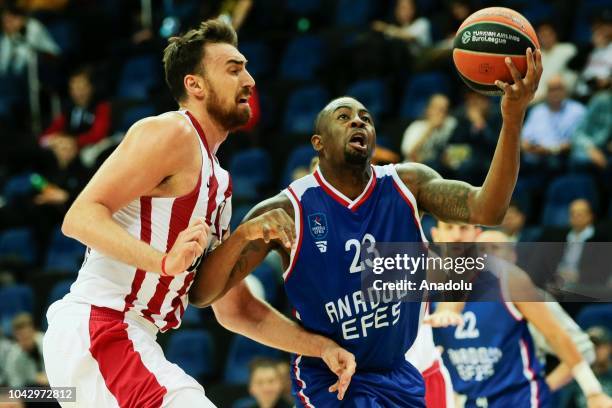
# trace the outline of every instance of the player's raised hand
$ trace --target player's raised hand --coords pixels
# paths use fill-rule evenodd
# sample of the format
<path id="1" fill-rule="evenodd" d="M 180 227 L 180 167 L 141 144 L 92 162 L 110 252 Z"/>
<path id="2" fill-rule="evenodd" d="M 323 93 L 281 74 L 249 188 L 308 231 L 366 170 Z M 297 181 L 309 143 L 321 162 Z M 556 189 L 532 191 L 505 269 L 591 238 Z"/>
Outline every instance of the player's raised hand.
<path id="1" fill-rule="evenodd" d="M 210 238 L 210 228 L 203 219 L 195 219 L 186 229 L 179 233 L 172 247 L 165 257 L 165 261 L 162 261 L 162 274 L 173 276 L 183 272 L 191 266 L 197 258 L 201 256 L 204 251 L 208 246 Z"/>
<path id="2" fill-rule="evenodd" d="M 295 239 L 295 231 L 294 220 L 289 216 L 285 210 L 277 208 L 266 212 L 246 222 L 241 225 L 245 232 L 246 237 L 249 241 L 262 239 L 267 243 L 276 239 L 281 241 L 286 248 L 291 248 Z"/>
<path id="3" fill-rule="evenodd" d="M 587 404 L 588 408 L 612 408 L 612 399 L 607 395 L 603 393 L 594 394 L 590 395 L 587 399 Z"/>
<path id="4" fill-rule="evenodd" d="M 534 96 L 538 86 L 543 71 L 541 51 L 539 49 L 534 52 L 529 47 L 526 52 L 527 70 L 525 77 L 523 77 L 512 61 L 510 57 L 506 57 L 505 62 L 512 76 L 514 83 L 510 84 L 499 80 L 495 82 L 495 85 L 504 91 L 501 104 L 502 116 L 509 118 L 514 118 L 518 115 L 523 115 Z"/>
<path id="5" fill-rule="evenodd" d="M 338 392 L 337 399 L 342 400 L 350 384 L 353 375 L 356 369 L 356 364 L 354 355 L 341 347 L 334 342 L 323 350 L 321 357 L 329 368 L 333 372 L 338 376 L 338 380 L 328 388 L 329 392 Z"/>
<path id="6" fill-rule="evenodd" d="M 448 310 L 440 310 L 428 315 L 424 318 L 423 323 L 428 324 L 435 328 L 463 325 L 463 318 L 461 314 L 454 311 Z"/>

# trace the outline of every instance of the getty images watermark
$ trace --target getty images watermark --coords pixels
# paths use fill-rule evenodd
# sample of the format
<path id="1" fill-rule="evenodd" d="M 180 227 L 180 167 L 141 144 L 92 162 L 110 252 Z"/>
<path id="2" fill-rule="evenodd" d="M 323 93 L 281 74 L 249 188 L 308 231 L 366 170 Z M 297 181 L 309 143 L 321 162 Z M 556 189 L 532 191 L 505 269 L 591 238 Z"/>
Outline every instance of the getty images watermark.
<path id="1" fill-rule="evenodd" d="M 385 274 L 385 278 L 374 279 L 371 286 L 376 290 L 441 291 L 471 291 L 473 282 L 464 279 L 456 280 L 449 278 L 451 272 L 462 276 L 465 272 L 481 272 L 485 270 L 487 254 L 476 256 L 439 257 L 432 253 L 428 255 L 422 253 L 416 256 L 397 253 L 392 256 L 376 256 L 366 263 L 371 263 L 371 272 L 375 275 L 381 275 Z M 415 280 L 414 275 L 421 276 Z M 439 277 L 435 276 L 437 271 Z"/>

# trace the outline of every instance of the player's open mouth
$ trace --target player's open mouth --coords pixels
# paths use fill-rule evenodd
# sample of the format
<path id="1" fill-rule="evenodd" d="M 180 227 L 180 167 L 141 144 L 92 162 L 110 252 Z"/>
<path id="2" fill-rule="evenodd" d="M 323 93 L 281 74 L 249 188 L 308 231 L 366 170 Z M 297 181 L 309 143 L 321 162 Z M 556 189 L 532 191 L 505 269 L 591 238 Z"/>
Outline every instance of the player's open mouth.
<path id="1" fill-rule="evenodd" d="M 239 104 L 248 104 L 248 102 L 249 98 L 247 97 L 241 97 L 243 98 L 239 98 L 238 101 Z"/>
<path id="2" fill-rule="evenodd" d="M 367 140 L 366 135 L 360 132 L 352 135 L 349 140 L 349 146 L 350 146 L 357 150 L 362 151 L 366 151 L 367 149 Z"/>

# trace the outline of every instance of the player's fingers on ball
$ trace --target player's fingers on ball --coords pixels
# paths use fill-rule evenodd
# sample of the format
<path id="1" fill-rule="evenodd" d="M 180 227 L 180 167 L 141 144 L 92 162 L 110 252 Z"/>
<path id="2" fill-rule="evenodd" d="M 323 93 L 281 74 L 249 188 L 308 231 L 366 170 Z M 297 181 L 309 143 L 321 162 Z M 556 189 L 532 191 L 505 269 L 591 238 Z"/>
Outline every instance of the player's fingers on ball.
<path id="1" fill-rule="evenodd" d="M 496 86 L 500 89 L 507 95 L 509 92 L 509 84 L 508 84 L 505 82 L 500 80 L 496 80 L 495 83 Z"/>
<path id="2" fill-rule="evenodd" d="M 542 59 L 542 55 L 540 49 L 537 49 L 535 52 L 535 59 L 536 69 L 539 73 L 538 80 L 541 75 L 543 70 Z"/>
<path id="3" fill-rule="evenodd" d="M 534 55 L 530 47 L 529 47 L 526 52 L 526 56 L 527 68 L 526 77 L 531 78 L 536 74 Z"/>
<path id="4" fill-rule="evenodd" d="M 511 58 L 506 56 L 505 61 L 505 62 L 510 72 L 514 82 L 514 84 L 518 85 L 522 84 L 522 76 L 514 64 Z"/>

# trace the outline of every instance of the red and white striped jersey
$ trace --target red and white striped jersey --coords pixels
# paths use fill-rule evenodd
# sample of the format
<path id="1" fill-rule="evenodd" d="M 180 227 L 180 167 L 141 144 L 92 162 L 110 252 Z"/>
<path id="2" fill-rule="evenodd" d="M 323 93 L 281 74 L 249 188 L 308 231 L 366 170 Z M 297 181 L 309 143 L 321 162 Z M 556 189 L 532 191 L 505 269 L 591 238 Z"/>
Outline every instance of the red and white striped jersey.
<path id="1" fill-rule="evenodd" d="M 208 250 L 216 245 L 228 230 L 231 216 L 231 180 L 228 172 L 221 168 L 215 155 L 208 147 L 202 128 L 194 117 L 187 111 L 178 111 L 191 124 L 198 138 L 202 154 L 202 167 L 199 179 L 193 191 L 181 197 L 141 197 L 113 214 L 113 218 L 132 235 L 162 252 L 170 251 L 179 233 L 187 227 L 192 219 L 204 218 L 211 229 L 212 239 Z M 86 258 L 77 278 L 65 300 L 105 307 L 124 312 L 136 313 L 153 323 L 162 331 L 178 327 L 188 302 L 187 293 L 194 279 L 199 259 L 186 271 L 171 277 L 145 271 L 118 261 L 88 247 Z"/>

